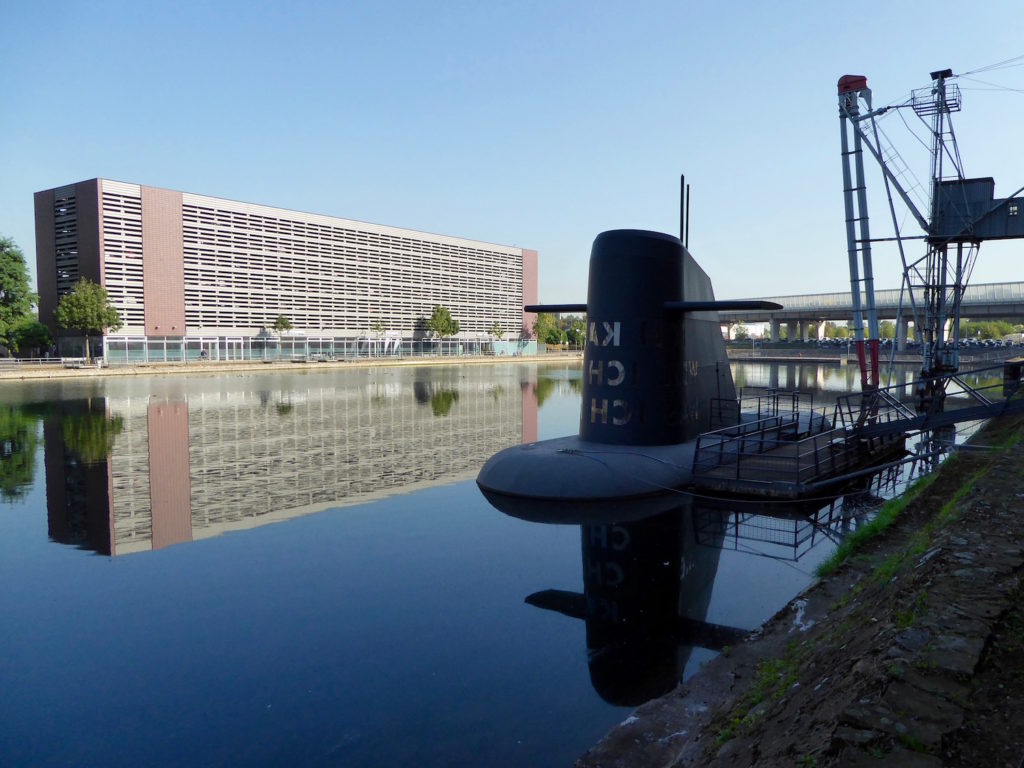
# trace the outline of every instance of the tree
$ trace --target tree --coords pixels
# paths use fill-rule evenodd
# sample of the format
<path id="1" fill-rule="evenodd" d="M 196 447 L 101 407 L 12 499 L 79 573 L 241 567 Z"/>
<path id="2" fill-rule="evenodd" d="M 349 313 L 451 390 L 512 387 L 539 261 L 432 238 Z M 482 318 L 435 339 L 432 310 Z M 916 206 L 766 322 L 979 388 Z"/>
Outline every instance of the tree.
<path id="1" fill-rule="evenodd" d="M 40 356 L 42 352 L 50 347 L 52 339 L 49 329 L 33 317 L 26 316 L 16 323 L 12 331 L 8 346 L 13 352 L 20 353 L 31 352 L 35 354 L 30 356 Z"/>
<path id="2" fill-rule="evenodd" d="M 271 329 L 280 337 L 285 332 L 291 330 L 293 326 L 289 319 L 283 315 L 279 315 L 274 322 Z"/>
<path id="3" fill-rule="evenodd" d="M 492 325 L 489 330 L 490 334 L 499 340 L 503 337 L 504 331 L 500 324 L 496 320 Z"/>
<path id="4" fill-rule="evenodd" d="M 282 352 L 282 337 L 284 333 L 292 329 L 292 325 L 289 319 L 283 315 L 278 315 L 271 327 L 271 328 L 278 338 L 278 354 L 279 360 Z"/>
<path id="5" fill-rule="evenodd" d="M 830 322 L 826 324 L 825 334 L 826 338 L 845 339 L 849 337 L 850 333 L 850 329 L 845 325 L 841 325 Z"/>
<path id="6" fill-rule="evenodd" d="M 538 314 L 534 327 L 534 333 L 538 341 L 548 344 L 560 344 L 565 342 L 567 337 L 564 331 L 561 330 L 554 315 L 550 313 L 543 312 Z"/>
<path id="7" fill-rule="evenodd" d="M 38 296 L 29 289 L 27 268 L 23 253 L 12 238 L 0 237 L 0 342 L 12 350 L 17 350 L 17 344 L 13 333 L 20 320 L 31 316 L 32 306 L 38 303 Z"/>
<path id="8" fill-rule="evenodd" d="M 895 326 L 892 321 L 884 320 L 879 323 L 879 339 L 887 339 L 891 340 L 895 338 Z"/>
<path id="9" fill-rule="evenodd" d="M 566 335 L 570 344 L 580 347 L 584 346 L 586 342 L 586 323 L 584 317 L 576 315 L 571 317 L 570 321 L 566 330 Z"/>
<path id="10" fill-rule="evenodd" d="M 459 322 L 452 317 L 450 310 L 443 306 L 439 305 L 435 305 L 432 312 L 431 317 L 426 320 L 425 325 L 427 330 L 442 338 L 457 335 L 460 329 Z"/>
<path id="11" fill-rule="evenodd" d="M 960 338 L 977 338 L 986 339 L 999 338 L 1011 334 L 1014 330 L 1014 326 L 1006 320 L 991 320 L 989 321 L 962 321 L 960 325 Z"/>
<path id="12" fill-rule="evenodd" d="M 60 328 L 80 331 L 85 336 L 85 356 L 88 363 L 90 359 L 89 340 L 90 335 L 101 335 L 110 330 L 115 330 L 121 327 L 121 319 L 116 309 L 110 305 L 106 289 L 83 277 L 69 293 L 60 298 L 55 313 L 55 319 Z"/>
<path id="13" fill-rule="evenodd" d="M 734 327 L 733 335 L 735 340 L 740 341 L 746 341 L 749 337 L 749 332 L 744 323 L 740 320 Z"/>

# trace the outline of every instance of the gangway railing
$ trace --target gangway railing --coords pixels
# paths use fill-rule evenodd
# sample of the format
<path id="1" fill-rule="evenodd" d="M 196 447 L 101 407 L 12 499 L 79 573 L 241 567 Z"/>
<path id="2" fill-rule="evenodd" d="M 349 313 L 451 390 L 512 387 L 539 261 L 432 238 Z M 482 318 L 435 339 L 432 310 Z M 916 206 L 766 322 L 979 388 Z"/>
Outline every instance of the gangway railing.
<path id="1" fill-rule="evenodd" d="M 739 423 L 743 414 L 750 414 L 755 421 L 786 414 L 793 416 L 814 411 L 813 394 L 793 390 L 748 388 L 741 389 L 737 399 L 721 398 L 712 398 L 710 402 L 710 425 L 712 429 L 725 428 Z"/>
<path id="2" fill-rule="evenodd" d="M 989 418 L 1004 408 L 1006 396 L 1012 391 L 1012 382 L 1007 383 L 1007 373 L 1013 366 L 1013 360 L 1002 363 L 949 374 L 938 378 L 946 380 L 942 387 L 945 392 L 944 402 L 948 404 L 956 395 L 965 395 L 980 404 L 973 408 L 961 408 L 945 411 L 937 406 L 931 412 L 919 412 L 907 405 L 903 398 L 913 398 L 913 383 L 905 382 L 874 390 L 843 395 L 836 399 L 838 424 L 865 437 L 872 437 L 892 431 L 912 432 L 966 420 Z M 977 378 L 979 383 L 973 384 L 967 380 L 971 377 Z"/>
<path id="3" fill-rule="evenodd" d="M 781 495 L 795 494 L 802 485 L 827 477 L 839 475 L 861 462 L 865 446 L 858 441 L 848 441 L 848 430 L 834 427 L 832 417 L 823 409 L 817 413 L 802 415 L 780 415 L 727 427 L 700 435 L 697 440 L 694 459 L 694 478 L 697 485 L 728 491 L 752 490 L 758 486 L 779 488 Z"/>

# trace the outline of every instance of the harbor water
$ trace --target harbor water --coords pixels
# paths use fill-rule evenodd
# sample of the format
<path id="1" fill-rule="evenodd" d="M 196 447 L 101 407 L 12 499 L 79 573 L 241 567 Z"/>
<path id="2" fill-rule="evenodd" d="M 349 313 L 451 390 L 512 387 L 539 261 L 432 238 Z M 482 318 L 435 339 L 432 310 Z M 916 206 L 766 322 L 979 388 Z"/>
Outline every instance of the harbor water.
<path id="1" fill-rule="evenodd" d="M 794 505 L 720 502 L 680 494 L 677 508 L 656 517 L 610 524 L 548 525 L 511 518 L 490 507 L 474 484 L 476 472 L 489 455 L 510 445 L 577 432 L 580 406 L 580 365 L 492 364 L 298 373 L 115 378 L 4 384 L 0 417 L 0 762 L 9 766 L 125 765 L 565 766 L 635 707 L 693 674 L 727 642 L 769 618 L 812 580 L 814 567 L 906 477 L 900 472 L 863 483 L 863 494 Z M 733 364 L 737 386 L 797 386 L 823 405 L 856 386 L 851 370 L 820 365 Z"/>

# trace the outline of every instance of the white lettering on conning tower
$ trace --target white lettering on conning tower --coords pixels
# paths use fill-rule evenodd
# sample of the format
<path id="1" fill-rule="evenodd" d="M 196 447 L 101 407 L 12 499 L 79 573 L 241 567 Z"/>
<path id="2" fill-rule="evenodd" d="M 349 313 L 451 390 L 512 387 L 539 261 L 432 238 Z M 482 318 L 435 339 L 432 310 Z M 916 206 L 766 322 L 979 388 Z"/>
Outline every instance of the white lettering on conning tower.
<path id="1" fill-rule="evenodd" d="M 588 375 L 590 383 L 598 385 L 619 386 L 624 381 L 625 375 L 625 367 L 620 361 L 616 360 L 607 361 L 609 376 L 606 382 L 604 379 L 604 361 L 596 360 L 591 360 L 589 364 Z M 612 368 L 615 370 L 615 374 L 611 375 Z"/>
<path id="2" fill-rule="evenodd" d="M 609 322 L 605 321 L 601 321 L 601 325 L 604 337 L 599 339 L 598 332 L 598 325 L 597 321 L 590 321 L 588 331 L 588 342 L 596 346 L 612 346 L 617 347 L 620 345 L 621 331 L 621 323 L 618 321 Z"/>
<path id="3" fill-rule="evenodd" d="M 607 424 L 610 412 L 613 426 L 623 426 L 629 423 L 632 414 L 631 409 L 627 401 L 614 398 L 609 409 L 609 402 L 607 398 L 592 398 L 590 422 L 596 423 Z"/>

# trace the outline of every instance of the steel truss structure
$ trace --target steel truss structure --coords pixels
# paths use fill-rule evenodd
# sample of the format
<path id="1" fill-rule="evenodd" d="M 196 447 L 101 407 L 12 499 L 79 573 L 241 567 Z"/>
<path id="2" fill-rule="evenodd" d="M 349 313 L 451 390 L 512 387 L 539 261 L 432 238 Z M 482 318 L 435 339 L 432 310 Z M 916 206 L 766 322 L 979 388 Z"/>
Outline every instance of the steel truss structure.
<path id="1" fill-rule="evenodd" d="M 863 155 L 866 146 L 882 171 L 903 269 L 902 291 L 922 347 L 922 367 L 916 386 L 918 412 L 942 411 L 946 384 L 958 369 L 960 304 L 983 240 L 1024 237 L 1024 216 L 1020 215 L 1022 198 L 995 199 L 993 178 L 966 178 L 950 116 L 961 109 L 961 94 L 950 69 L 931 72 L 932 86 L 913 91 L 909 100 L 896 106 L 873 108 L 866 76 L 844 75 L 838 82 L 844 195 L 854 328 L 863 390 L 879 388 L 879 334 L 875 309 L 870 232 Z M 908 193 L 899 155 L 883 143 L 875 118 L 893 109 L 909 108 L 931 128 L 930 202 L 927 217 L 920 211 Z M 919 238 L 904 236 L 900 231 L 893 199 L 893 189 L 922 229 L 927 250 L 921 258 L 908 262 L 903 241 Z M 920 306 L 915 303 L 915 295 L 922 298 Z"/>

